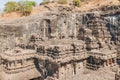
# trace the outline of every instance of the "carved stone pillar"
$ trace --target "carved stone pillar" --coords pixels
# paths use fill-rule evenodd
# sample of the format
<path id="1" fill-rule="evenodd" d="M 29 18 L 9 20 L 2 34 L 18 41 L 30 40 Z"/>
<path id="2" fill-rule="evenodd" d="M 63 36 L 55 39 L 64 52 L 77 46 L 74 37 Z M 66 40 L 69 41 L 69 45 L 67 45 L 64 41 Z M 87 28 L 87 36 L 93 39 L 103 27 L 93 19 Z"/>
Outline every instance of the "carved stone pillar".
<path id="1" fill-rule="evenodd" d="M 114 64 L 117 65 L 117 62 L 115 57 L 114 60 Z"/>
<path id="2" fill-rule="evenodd" d="M 111 60 L 111 65 L 114 66 L 115 64 L 113 57 Z"/>
<path id="3" fill-rule="evenodd" d="M 106 59 L 103 64 L 103 67 L 106 67 L 107 66 L 106 61 Z"/>
<path id="4" fill-rule="evenodd" d="M 9 62 L 7 62 L 7 66 L 9 69 Z"/>
<path id="5" fill-rule="evenodd" d="M 43 36 L 45 39 L 46 35 L 46 22 L 44 20 L 43 25 Z"/>
<path id="6" fill-rule="evenodd" d="M 8 67 L 10 70 L 11 66 L 11 62 L 8 62 Z"/>
<path id="7" fill-rule="evenodd" d="M 106 66 L 110 66 L 110 59 L 108 59 L 106 64 L 108 65 Z"/>
<path id="8" fill-rule="evenodd" d="M 14 61 L 15 67 L 17 67 L 17 61 Z"/>
<path id="9" fill-rule="evenodd" d="M 106 66 L 108 66 L 109 62 L 109 60 L 106 60 Z"/>
<path id="10" fill-rule="evenodd" d="M 109 59 L 109 66 L 112 66 L 112 59 Z"/>
<path id="11" fill-rule="evenodd" d="M 83 62 L 83 66 L 86 66 L 87 62 L 85 59 Z"/>

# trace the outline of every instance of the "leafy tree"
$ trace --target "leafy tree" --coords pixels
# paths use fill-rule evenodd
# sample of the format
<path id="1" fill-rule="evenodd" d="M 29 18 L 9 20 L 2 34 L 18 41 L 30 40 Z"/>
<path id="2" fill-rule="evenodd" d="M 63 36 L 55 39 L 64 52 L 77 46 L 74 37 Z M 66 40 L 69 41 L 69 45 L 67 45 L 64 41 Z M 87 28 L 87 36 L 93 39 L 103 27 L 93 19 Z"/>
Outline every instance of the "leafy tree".
<path id="1" fill-rule="evenodd" d="M 36 4 L 36 2 L 34 1 L 26 1 L 27 6 L 28 5 L 35 6 Z"/>
<path id="2" fill-rule="evenodd" d="M 17 12 L 18 12 L 22 15 L 28 16 L 31 12 L 32 11 L 32 7 L 36 5 L 34 4 L 33 4 L 29 1 L 21 1 L 17 3 Z"/>
<path id="3" fill-rule="evenodd" d="M 23 15 L 25 15 L 26 16 L 30 14 L 32 10 L 32 6 L 30 5 L 25 5 L 24 8 L 23 13 L 22 11 Z"/>
<path id="4" fill-rule="evenodd" d="M 74 6 L 75 6 L 79 7 L 80 5 L 80 0 L 73 0 L 73 2 Z"/>
<path id="5" fill-rule="evenodd" d="M 16 11 L 16 9 L 17 3 L 14 1 L 10 1 L 5 4 L 5 7 L 4 11 L 8 13 Z"/>
<path id="6" fill-rule="evenodd" d="M 58 0 L 57 2 L 60 4 L 67 4 L 67 0 Z"/>
<path id="7" fill-rule="evenodd" d="M 32 10 L 32 7 L 36 5 L 37 4 L 33 1 L 24 0 L 26 1 L 13 2 L 15 1 L 10 1 L 5 4 L 5 10 L 3 10 L 7 13 L 13 12 L 17 12 L 21 14 L 21 15 L 25 15 L 26 16 L 30 14 Z"/>
<path id="8" fill-rule="evenodd" d="M 19 12 L 23 11 L 24 10 L 24 6 L 25 6 L 24 2 L 20 1 L 21 2 L 17 2 L 17 4 L 16 11 Z"/>

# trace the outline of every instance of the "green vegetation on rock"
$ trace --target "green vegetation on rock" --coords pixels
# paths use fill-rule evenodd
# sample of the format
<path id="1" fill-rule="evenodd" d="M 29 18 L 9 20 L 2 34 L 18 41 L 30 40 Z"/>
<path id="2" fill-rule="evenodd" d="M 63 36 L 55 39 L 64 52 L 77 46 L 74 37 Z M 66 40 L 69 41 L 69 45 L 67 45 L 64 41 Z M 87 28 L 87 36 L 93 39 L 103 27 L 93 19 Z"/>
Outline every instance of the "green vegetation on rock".
<path id="1" fill-rule="evenodd" d="M 73 5 L 79 7 L 80 5 L 80 0 L 73 0 Z"/>
<path id="2" fill-rule="evenodd" d="M 3 10 L 7 13 L 14 12 L 16 11 L 17 3 L 14 1 L 10 1 L 5 4 L 5 9 Z"/>
<path id="3" fill-rule="evenodd" d="M 13 1 L 10 1 L 5 4 L 5 9 L 3 10 L 7 13 L 13 12 L 17 12 L 21 14 L 22 16 L 26 16 L 30 14 L 32 10 L 33 9 L 31 8 L 37 4 L 33 1 L 29 1 L 25 0 L 27 1 L 21 1 L 17 2 Z"/>

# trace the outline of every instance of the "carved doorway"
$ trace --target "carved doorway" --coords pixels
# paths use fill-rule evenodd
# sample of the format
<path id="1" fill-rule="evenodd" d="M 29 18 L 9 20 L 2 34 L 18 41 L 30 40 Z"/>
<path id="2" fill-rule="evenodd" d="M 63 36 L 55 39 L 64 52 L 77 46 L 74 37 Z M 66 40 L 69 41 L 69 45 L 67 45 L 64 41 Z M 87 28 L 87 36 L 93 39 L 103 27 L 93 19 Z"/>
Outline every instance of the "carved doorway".
<path id="1" fill-rule="evenodd" d="M 48 19 L 44 21 L 44 37 L 50 38 L 51 36 L 51 27 L 50 23 L 51 25 L 50 19 L 49 21 Z"/>

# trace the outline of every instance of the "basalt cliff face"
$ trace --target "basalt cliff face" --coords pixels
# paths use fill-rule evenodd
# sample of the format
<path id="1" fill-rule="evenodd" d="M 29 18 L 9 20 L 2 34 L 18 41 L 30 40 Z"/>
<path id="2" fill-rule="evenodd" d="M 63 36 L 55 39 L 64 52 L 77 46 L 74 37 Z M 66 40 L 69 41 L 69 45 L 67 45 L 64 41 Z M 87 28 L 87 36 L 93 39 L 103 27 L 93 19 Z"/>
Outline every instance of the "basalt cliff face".
<path id="1" fill-rule="evenodd" d="M 115 76 L 116 69 L 119 64 L 119 56 L 120 50 L 119 52 L 120 44 L 119 46 L 120 39 L 119 37 L 120 33 L 119 29 L 120 23 L 120 5 L 116 5 L 118 6 L 105 6 L 101 8 L 92 10 L 87 12 L 74 12 L 72 9 L 68 8 L 61 8 L 61 12 L 46 12 L 42 14 L 39 14 L 23 18 L 12 20 L 6 21 L 8 20 L 0 20 L 0 56 L 1 58 L 0 63 L 1 61 L 0 68 L 1 68 L 0 72 L 1 80 L 22 80 L 20 79 L 27 80 L 89 80 L 118 80 L 120 79 L 119 75 Z"/>
<path id="2" fill-rule="evenodd" d="M 106 31 L 109 32 L 108 36 L 111 36 L 110 41 L 116 42 L 115 41 L 118 36 L 119 20 L 119 13 L 120 8 L 119 4 L 118 6 L 105 6 L 99 9 L 92 10 L 89 12 L 84 13 L 82 12 L 74 12 L 70 10 L 71 11 L 58 12 L 60 13 L 55 12 L 55 13 L 50 12 L 46 12 L 42 14 L 34 15 L 27 17 L 18 19 L 10 20 L 1 20 L 0 23 L 0 28 L 1 36 L 4 40 L 8 40 L 3 38 L 8 38 L 15 37 L 9 40 L 13 40 L 13 43 L 15 43 L 15 41 L 14 39 L 22 38 L 26 40 L 30 37 L 31 34 L 37 34 L 37 33 L 41 35 L 42 38 L 44 33 L 44 26 L 49 29 L 50 29 L 50 31 L 48 30 L 47 34 L 44 35 L 45 36 L 53 37 L 53 36 L 57 38 L 58 39 L 62 37 L 60 36 L 63 36 L 68 39 L 72 36 L 78 39 L 79 39 L 78 37 L 83 35 L 78 35 L 82 32 L 80 30 L 81 28 L 91 30 L 91 34 L 94 34 L 93 31 L 94 33 L 93 29 L 95 29 L 99 31 L 100 26 L 104 23 L 103 28 L 106 28 Z M 106 34 L 102 33 L 104 34 L 102 35 L 108 35 Z M 94 36 L 94 37 L 96 36 L 92 35 L 90 36 Z M 8 41 L 6 42 L 10 42 L 10 43 L 12 42 Z M 20 40 L 15 40 L 17 41 L 19 41 Z M 64 9 L 66 10 L 66 8 Z M 80 39 L 81 41 L 81 38 Z M 24 44 L 24 41 L 23 42 Z"/>

